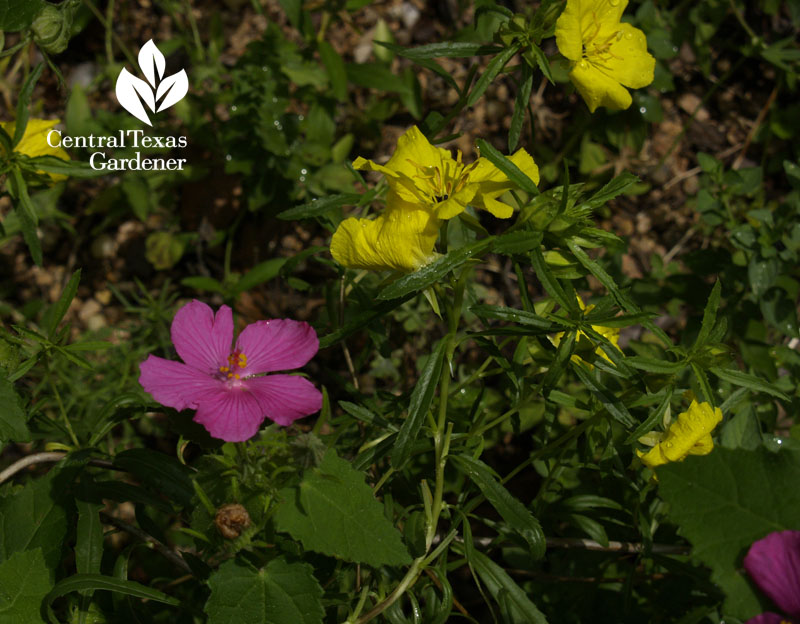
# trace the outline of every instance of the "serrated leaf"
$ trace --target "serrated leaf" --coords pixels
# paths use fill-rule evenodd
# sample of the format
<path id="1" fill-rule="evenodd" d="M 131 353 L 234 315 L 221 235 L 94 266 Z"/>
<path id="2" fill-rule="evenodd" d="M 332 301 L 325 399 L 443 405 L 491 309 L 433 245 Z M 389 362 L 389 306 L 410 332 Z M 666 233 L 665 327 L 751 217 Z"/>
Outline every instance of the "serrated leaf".
<path id="1" fill-rule="evenodd" d="M 409 402 L 408 415 L 400 429 L 392 455 L 392 465 L 397 470 L 401 469 L 410 456 L 412 447 L 419 433 L 423 422 L 433 400 L 434 394 L 440 377 L 448 341 L 447 339 L 442 339 L 428 359 L 422 372 L 416 383 Z"/>
<path id="2" fill-rule="evenodd" d="M 58 300 L 50 306 L 44 315 L 42 324 L 47 336 L 51 339 L 54 337 L 59 324 L 63 319 L 77 292 L 81 274 L 81 270 L 77 269 L 72 275 L 70 279 L 64 288 Z"/>
<path id="3" fill-rule="evenodd" d="M 507 573 L 504 569 L 478 550 L 471 549 L 468 559 L 477 574 L 495 600 L 499 602 L 504 602 L 508 605 L 507 612 L 508 619 L 503 620 L 504 624 L 548 624 L 545 616 L 531 601 L 526 592 L 521 589 Z M 458 549 L 457 545 L 454 549 Z"/>
<path id="4" fill-rule="evenodd" d="M 541 232 L 535 232 L 527 230 L 520 230 L 509 232 L 496 237 L 492 247 L 493 251 L 496 253 L 512 255 L 525 253 L 537 247 L 541 243 L 542 237 Z"/>
<path id="5" fill-rule="evenodd" d="M 696 340 L 693 348 L 696 349 L 704 345 L 707 341 L 716 322 L 716 318 L 721 296 L 721 284 L 718 279 L 715 283 L 705 307 L 700 331 Z"/>
<path id="6" fill-rule="evenodd" d="M 533 80 L 533 72 L 531 67 L 527 63 L 522 65 L 522 74 L 515 99 L 514 110 L 511 121 L 508 138 L 508 146 L 509 152 L 513 152 L 517 147 L 522 130 L 529 103 Z"/>
<path id="7" fill-rule="evenodd" d="M 626 428 L 630 429 L 636 426 L 636 422 L 620 399 L 599 384 L 592 373 L 579 363 L 571 362 L 573 370 L 594 396 L 601 402 L 612 417 Z"/>
<path id="8" fill-rule="evenodd" d="M 546 331 L 557 331 L 549 321 L 534 313 L 523 310 L 499 306 L 495 306 L 482 304 L 470 307 L 470 311 L 482 318 L 489 318 L 517 323 L 521 325 L 533 327 Z"/>
<path id="9" fill-rule="evenodd" d="M 210 577 L 208 583 L 211 593 L 204 610 L 209 617 L 208 624 L 275 624 L 279 623 L 304 624 L 322 624 L 324 611 L 321 601 L 323 591 L 313 574 L 312 566 L 302 563 L 288 563 L 284 558 L 272 559 L 264 568 L 258 570 L 240 560 L 225 561 Z"/>
<path id="10" fill-rule="evenodd" d="M 753 375 L 741 371 L 730 369 L 724 369 L 717 367 L 713 367 L 708 370 L 718 377 L 735 385 L 759 392 L 763 392 L 784 400 L 789 401 L 789 397 L 771 384 Z"/>
<path id="11" fill-rule="evenodd" d="M 593 208 L 599 207 L 614 198 L 623 193 L 634 185 L 640 181 L 638 177 L 626 171 L 611 180 L 589 198 L 585 204 Z"/>
<path id="12" fill-rule="evenodd" d="M 36 66 L 30 73 L 25 80 L 19 94 L 17 102 L 15 125 L 15 131 L 12 140 L 13 145 L 17 146 L 24 136 L 29 117 L 30 105 L 30 100 L 35 86 L 42 73 L 44 64 L 40 62 Z"/>
<path id="13" fill-rule="evenodd" d="M 324 215 L 329 211 L 347 204 L 356 204 L 362 196 L 352 193 L 327 196 L 324 198 L 313 200 L 305 204 L 291 208 L 278 213 L 277 218 L 284 220 L 298 220 L 311 218 Z"/>
<path id="14" fill-rule="evenodd" d="M 489 143 L 483 139 L 478 139 L 477 143 L 481 156 L 486 158 L 508 177 L 509 180 L 526 192 L 532 195 L 539 195 L 539 190 L 534 181 L 530 178 L 514 163 Z"/>
<path id="15" fill-rule="evenodd" d="M 75 591 L 86 591 L 103 590 L 127 595 L 148 600 L 152 600 L 175 606 L 181 604 L 178 600 L 158 590 L 153 589 L 136 582 L 98 574 L 76 574 L 59 581 L 47 595 L 44 600 L 50 622 L 54 624 L 58 624 L 50 605 L 57 598 Z"/>
<path id="16" fill-rule="evenodd" d="M 693 555 L 712 569 L 712 580 L 726 592 L 725 613 L 744 620 L 754 616 L 763 610 L 752 585 L 740 571 L 742 557 L 753 542 L 774 531 L 800 530 L 800 490 L 796 487 L 800 479 L 800 452 L 785 450 L 773 453 L 761 447 L 754 451 L 734 450 L 719 447 L 706 457 L 689 457 L 684 461 L 657 468 L 660 495 L 669 503 L 668 515 L 680 528 L 681 533 L 691 542 Z"/>
<path id="17" fill-rule="evenodd" d="M 141 448 L 123 451 L 115 456 L 113 461 L 114 466 L 134 474 L 146 484 L 155 490 L 165 495 L 171 500 L 185 507 L 189 505 L 194 494 L 194 489 L 191 483 L 190 470 L 175 458 L 153 450 Z"/>
<path id="18" fill-rule="evenodd" d="M 513 44 L 498 54 L 490 61 L 470 92 L 466 103 L 466 107 L 472 107 L 480 98 L 499 73 L 519 50 L 520 47 L 518 43 Z"/>
<path id="19" fill-rule="evenodd" d="M 451 457 L 457 466 L 477 485 L 483 494 L 510 527 L 521 535 L 526 542 L 532 557 L 536 559 L 543 558 L 545 551 L 545 538 L 540 523 L 526 507 L 520 501 L 513 497 L 503 485 L 495 479 L 489 467 L 483 462 L 468 455 L 456 455 Z"/>
<path id="20" fill-rule="evenodd" d="M 277 530 L 288 533 L 307 549 L 350 561 L 364 563 L 372 566 L 409 564 L 411 560 L 399 532 L 385 516 L 383 507 L 375 498 L 370 487 L 365 483 L 364 474 L 352 468 L 350 463 L 338 457 L 333 449 L 329 449 L 318 467 L 308 470 L 297 488 L 285 488 L 278 493 L 279 503 L 274 517 Z"/>
<path id="21" fill-rule="evenodd" d="M 25 442 L 30 441 L 30 433 L 27 426 L 27 417 L 21 406 L 20 400 L 11 383 L 3 377 L 0 377 L 0 420 L 0 450 L 5 443 L 12 441 L 19 442 Z"/>
<path id="22" fill-rule="evenodd" d="M 55 497 L 61 490 L 55 487 L 54 481 L 59 474 L 58 469 L 51 469 L 48 474 L 26 484 L 22 490 L 0 501 L 0 560 L 8 559 L 15 552 L 40 548 L 47 568 L 54 571 L 61 559 L 61 551 L 68 527 L 67 513 Z"/>
<path id="23" fill-rule="evenodd" d="M 40 549 L 38 549 L 17 552 L 0 565 L 0 622 L 11 624 L 38 624 L 44 621 L 40 614 L 41 602 L 51 589 L 50 574 Z"/>
<path id="24" fill-rule="evenodd" d="M 503 49 L 497 46 L 468 42 L 439 42 L 435 43 L 423 45 L 412 48 L 404 48 L 396 46 L 397 49 L 391 48 L 398 54 L 415 61 L 422 59 L 428 59 L 441 57 L 456 58 L 468 58 L 480 55 L 498 54 Z"/>
<path id="25" fill-rule="evenodd" d="M 477 241 L 455 250 L 416 271 L 403 276 L 383 289 L 378 296 L 378 299 L 385 300 L 395 299 L 426 288 L 466 262 L 486 250 L 492 243 L 493 239 L 489 238 Z"/>

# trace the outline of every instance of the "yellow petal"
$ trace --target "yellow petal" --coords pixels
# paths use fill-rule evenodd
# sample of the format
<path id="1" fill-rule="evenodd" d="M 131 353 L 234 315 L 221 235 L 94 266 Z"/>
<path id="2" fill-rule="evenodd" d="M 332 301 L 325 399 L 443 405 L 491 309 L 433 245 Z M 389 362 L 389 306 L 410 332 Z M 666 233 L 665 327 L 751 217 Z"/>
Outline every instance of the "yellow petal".
<path id="1" fill-rule="evenodd" d="M 587 61 L 583 60 L 574 64 L 569 74 L 570 78 L 585 101 L 591 112 L 595 111 L 598 106 L 603 106 L 613 109 L 625 109 L 629 107 L 632 101 L 630 93 L 617 81 L 598 69 L 595 65 Z"/>
<path id="2" fill-rule="evenodd" d="M 477 162 L 473 170 L 469 175 L 469 181 L 470 185 L 476 184 L 478 187 L 475 193 L 475 197 L 472 203 L 475 207 L 485 209 L 498 218 L 509 218 L 513 213 L 512 207 L 497 200 L 499 196 L 516 187 L 506 175 L 487 159 L 482 157 Z M 537 184 L 539 180 L 539 174 L 538 167 L 531 156 L 523 148 L 511 155 L 508 159 Z"/>
<path id="3" fill-rule="evenodd" d="M 555 33 L 557 46 L 561 54 L 571 61 L 578 61 L 582 58 L 584 42 L 592 36 L 601 36 L 618 25 L 622 14 L 627 4 L 627 0 L 568 0 L 565 8 L 556 23 Z"/>
<path id="4" fill-rule="evenodd" d="M 660 445 L 658 444 L 645 454 L 638 450 L 636 452 L 637 455 L 642 462 L 647 466 L 651 468 L 668 463 L 669 460 L 665 457 Z"/>
<path id="5" fill-rule="evenodd" d="M 596 63 L 599 69 L 618 82 L 630 88 L 642 88 L 652 83 L 654 76 L 655 59 L 647 51 L 647 41 L 643 32 L 629 24 L 623 23 L 618 26 L 619 32 L 613 39 L 609 51 L 609 57 L 601 63 Z"/>
<path id="6" fill-rule="evenodd" d="M 360 268 L 374 270 L 395 270 L 405 272 L 413 271 L 430 262 L 436 257 L 433 250 L 439 231 L 439 220 L 432 216 L 429 211 L 421 209 L 410 209 L 389 204 L 385 212 L 373 220 L 350 218 L 342 222 L 331 239 L 331 253 L 338 263 L 349 268 Z"/>
<path id="7" fill-rule="evenodd" d="M 47 134 L 60 120 L 29 119 L 23 137 L 15 148 L 16 152 L 32 157 L 51 155 L 66 161 L 70 159 L 68 154 L 62 147 L 51 147 L 47 142 Z M 16 122 L 0 122 L 0 126 L 13 138 L 16 127 Z M 54 183 L 67 178 L 65 175 L 48 173 Z M 43 170 L 36 173 L 47 174 Z"/>
<path id="8" fill-rule="evenodd" d="M 688 410 L 680 414 L 677 419 L 670 427 L 664 440 L 661 444 L 665 457 L 671 461 L 677 461 L 682 459 L 693 450 L 697 444 L 701 454 L 707 454 L 713 447 L 713 443 L 710 439 L 710 433 L 722 419 L 722 411 L 718 408 L 712 408 L 710 404 L 705 402 L 699 404 L 693 400 Z"/>
<path id="9" fill-rule="evenodd" d="M 449 152 L 443 149 L 434 147 L 416 126 L 411 126 L 398 140 L 397 147 L 391 159 L 387 162 L 386 167 L 400 174 L 404 174 L 410 178 L 417 178 L 420 174 L 419 166 L 432 169 L 438 167 L 443 170 L 442 160 L 453 160 Z"/>

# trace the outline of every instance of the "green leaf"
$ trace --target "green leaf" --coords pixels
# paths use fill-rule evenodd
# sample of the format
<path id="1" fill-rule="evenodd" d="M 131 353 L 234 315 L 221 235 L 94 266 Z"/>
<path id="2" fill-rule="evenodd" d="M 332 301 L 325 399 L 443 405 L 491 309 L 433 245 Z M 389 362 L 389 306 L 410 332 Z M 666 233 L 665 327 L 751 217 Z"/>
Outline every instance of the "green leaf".
<path id="1" fill-rule="evenodd" d="M 522 74 L 515 99 L 514 110 L 511 121 L 508 138 L 508 146 L 509 152 L 513 152 L 517 147 L 523 126 L 529 103 L 533 80 L 533 71 L 529 64 L 523 64 L 522 69 Z"/>
<path id="2" fill-rule="evenodd" d="M 329 449 L 318 467 L 307 470 L 299 487 L 282 489 L 278 494 L 279 503 L 274 517 L 277 529 L 300 541 L 306 549 L 337 557 L 349 561 L 365 563 L 372 566 L 409 564 L 411 560 L 398 531 L 386 517 L 382 506 L 375 498 L 371 488 L 364 482 L 364 474 L 352 468 L 350 463 L 338 457 L 333 449 Z"/>
<path id="3" fill-rule="evenodd" d="M 15 205 L 15 214 L 18 216 L 23 237 L 34 261 L 37 266 L 42 266 L 43 258 L 41 246 L 36 229 L 38 222 L 38 218 L 35 207 L 32 202 L 28 193 L 27 186 L 18 168 L 13 168 L 11 171 L 19 201 Z"/>
<path id="4" fill-rule="evenodd" d="M 540 523 L 522 503 L 511 495 L 503 485 L 496 480 L 491 470 L 485 463 L 468 455 L 456 455 L 451 457 L 460 468 L 479 488 L 483 494 L 510 527 L 521 535 L 526 542 L 532 557 L 540 560 L 544 555 L 546 546 L 545 539 Z"/>
<path id="5" fill-rule="evenodd" d="M 564 291 L 544 259 L 541 249 L 536 248 L 531 251 L 531 262 L 537 276 L 547 292 L 559 305 L 567 310 L 575 311 L 579 308 L 575 299 L 567 297 Z"/>
<path id="6" fill-rule="evenodd" d="M 701 329 L 696 340 L 693 348 L 696 349 L 704 345 L 707 341 L 715 324 L 721 296 L 721 284 L 718 279 L 713 287 L 705 308 L 702 321 Z"/>
<path id="7" fill-rule="evenodd" d="M 77 178 L 93 178 L 107 175 L 108 171 L 100 169 L 94 169 L 87 163 L 76 161 L 67 161 L 51 155 L 45 155 L 25 159 L 24 164 L 30 170 L 37 171 L 41 170 L 46 172 L 64 175 Z"/>
<path id="8" fill-rule="evenodd" d="M 64 491 L 53 484 L 60 471 L 53 467 L 45 476 L 27 483 L 23 489 L 0 501 L 0 560 L 6 560 L 15 552 L 40 548 L 47 568 L 54 571 L 61 560 L 61 551 L 68 527 L 67 513 L 56 497 Z"/>
<path id="9" fill-rule="evenodd" d="M 341 57 L 328 42 L 323 40 L 318 42 L 318 49 L 321 60 L 326 69 L 331 85 L 331 90 L 335 98 L 340 102 L 345 102 L 347 99 L 347 78 L 345 64 Z"/>
<path id="10" fill-rule="evenodd" d="M 182 285 L 198 290 L 203 290 L 213 292 L 223 293 L 225 289 L 219 281 L 213 278 L 205 276 L 193 276 L 184 278 L 180 281 Z"/>
<path id="11" fill-rule="evenodd" d="M 640 370 L 657 374 L 674 374 L 678 372 L 687 365 L 685 362 L 671 362 L 663 360 L 659 360 L 642 356 L 630 356 L 625 358 L 625 363 Z"/>
<path id="12" fill-rule="evenodd" d="M 27 416 L 22 408 L 20 400 L 14 389 L 13 384 L 3 377 L 0 377 L 0 405 L 2 405 L 2 409 L 0 409 L 0 450 L 5 443 L 13 441 L 18 442 L 26 442 L 30 441 L 30 433 L 26 424 L 27 420 Z"/>
<path id="13" fill-rule="evenodd" d="M 404 465 L 410 456 L 412 447 L 415 442 L 433 399 L 440 377 L 444 359 L 449 340 L 445 338 L 441 340 L 428 359 L 422 372 L 414 387 L 409 403 L 408 414 L 401 427 L 391 457 L 393 467 L 398 471 Z"/>
<path id="14" fill-rule="evenodd" d="M 490 61 L 478 80 L 472 88 L 467 99 L 466 107 L 472 107 L 480 98 L 499 73 L 519 50 L 520 46 L 517 42 L 498 54 Z"/>
<path id="15" fill-rule="evenodd" d="M 38 624 L 44 621 L 40 614 L 40 607 L 43 599 L 51 589 L 50 574 L 40 549 L 17 552 L 0 565 L 0 622 L 7 624 Z"/>
<path id="16" fill-rule="evenodd" d="M 511 255 L 528 252 L 540 245 L 542 238 L 541 232 L 535 232 L 527 230 L 520 230 L 505 233 L 496 237 L 492 246 L 492 250 L 496 253 Z"/>
<path id="17" fill-rule="evenodd" d="M 49 307 L 43 316 L 42 322 L 42 326 L 45 331 L 47 336 L 52 340 L 56 333 L 59 324 L 63 319 L 67 312 L 72 301 L 75 297 L 80 280 L 81 270 L 77 269 L 72 275 L 66 286 L 64 288 L 58 300 Z"/>
<path id="18" fill-rule="evenodd" d="M 470 42 L 439 42 L 435 43 L 423 45 L 412 48 L 402 48 L 398 46 L 399 50 L 394 50 L 398 54 L 415 61 L 440 57 L 457 58 L 469 58 L 474 56 L 496 54 L 502 51 L 502 48 L 496 46 Z"/>
<path id="19" fill-rule="evenodd" d="M 546 618 L 531 601 L 526 592 L 521 589 L 507 573 L 504 569 L 478 550 L 471 550 L 468 559 L 473 568 L 492 596 L 499 604 L 508 604 L 506 616 L 502 621 L 506 624 L 547 624 Z M 463 549 L 460 545 L 454 545 L 454 550 Z"/>
<path id="20" fill-rule="evenodd" d="M 412 292 L 401 298 L 381 302 L 371 309 L 363 309 L 359 311 L 346 323 L 340 328 L 335 331 L 320 338 L 320 349 L 328 348 L 353 333 L 365 327 L 375 320 L 384 316 L 404 303 L 413 297 L 416 294 Z"/>
<path id="21" fill-rule="evenodd" d="M 349 63 L 346 67 L 347 76 L 350 82 L 362 87 L 375 89 L 381 91 L 392 93 L 408 92 L 408 87 L 401 77 L 393 73 L 391 70 L 381 63 L 365 63 L 361 64 Z"/>
<path id="22" fill-rule="evenodd" d="M 784 400 L 788 402 L 790 399 L 786 394 L 767 382 L 753 375 L 740 371 L 732 369 L 724 369 L 717 367 L 713 367 L 708 370 L 721 379 L 742 387 L 758 392 L 763 392 Z"/>
<path id="23" fill-rule="evenodd" d="M 639 182 L 638 177 L 626 171 L 611 180 L 587 200 L 585 204 L 593 208 L 603 205 L 612 199 L 625 192 Z"/>
<path id="24" fill-rule="evenodd" d="M 236 285 L 236 292 L 238 293 L 246 291 L 256 286 L 273 279 L 278 275 L 281 269 L 286 262 L 288 258 L 274 258 L 262 262 L 258 264 L 240 278 Z"/>
<path id="25" fill-rule="evenodd" d="M 136 582 L 98 574 L 77 574 L 59 581 L 47 595 L 44 600 L 48 614 L 48 619 L 53 623 L 58 624 L 50 606 L 55 599 L 75 591 L 81 591 L 104 590 L 149 600 L 153 600 L 174 606 L 181 604 L 179 600 L 169 596 L 158 590 L 147 587 Z"/>
<path id="26" fill-rule="evenodd" d="M 520 170 L 518 166 L 489 143 L 483 139 L 478 139 L 477 143 L 481 156 L 485 157 L 501 171 L 507 176 L 510 181 L 526 192 L 532 195 L 538 195 L 539 191 L 536 183 Z"/>
<path id="27" fill-rule="evenodd" d="M 76 534 L 75 560 L 78 573 L 95 574 L 100 572 L 103 549 L 103 530 L 99 512 L 105 505 L 76 499 L 75 503 L 78 511 L 78 518 Z"/>
<path id="28" fill-rule="evenodd" d="M 598 383 L 593 373 L 589 371 L 581 364 L 575 362 L 571 362 L 573 370 L 594 396 L 601 402 L 612 417 L 618 422 L 628 429 L 634 428 L 637 424 L 626 407 L 619 398 Z"/>
<path id="29" fill-rule="evenodd" d="M 328 196 L 324 198 L 312 200 L 312 201 L 283 211 L 277 214 L 277 218 L 284 220 L 298 220 L 311 218 L 321 216 L 334 209 L 347 204 L 356 204 L 360 200 L 361 196 L 353 193 Z"/>
<path id="30" fill-rule="evenodd" d="M 725 614 L 745 620 L 763 611 L 754 587 L 740 571 L 742 557 L 753 542 L 774 531 L 800 530 L 800 453 L 785 449 L 775 454 L 761 447 L 754 451 L 734 450 L 718 447 L 707 457 L 688 457 L 684 462 L 673 463 L 657 468 L 660 495 L 669 503 L 669 516 L 680 528 L 680 533 L 692 543 L 693 555 L 712 569 L 712 578 L 727 594 Z"/>
<path id="31" fill-rule="evenodd" d="M 28 28 L 32 23 L 34 18 L 44 5 L 43 0 L 0 0 L 0 31 L 15 32 Z"/>
<path id="32" fill-rule="evenodd" d="M 672 397 L 673 389 L 670 385 L 664 393 L 664 396 L 657 407 L 653 410 L 643 422 L 637 426 L 635 430 L 631 433 L 625 441 L 626 444 L 631 444 L 650 431 L 660 422 L 668 408 Z"/>
<path id="33" fill-rule="evenodd" d="M 34 88 L 42 72 L 44 65 L 40 62 L 30 73 L 23 84 L 18 97 L 17 104 L 15 124 L 15 131 L 11 141 L 15 147 L 20 143 L 25 133 L 29 117 L 30 101 Z M 0 6 L 0 13 L 2 13 L 2 6 Z"/>
<path id="34" fill-rule="evenodd" d="M 426 288 L 466 262 L 486 250 L 491 244 L 494 239 L 488 238 L 477 241 L 455 250 L 416 271 L 403 276 L 387 286 L 380 292 L 377 298 L 383 300 L 395 299 Z"/>
<path id="35" fill-rule="evenodd" d="M 141 448 L 127 450 L 117 454 L 113 461 L 115 467 L 132 473 L 153 489 L 162 493 L 175 502 L 184 507 L 189 505 L 194 494 L 194 489 L 191 483 L 190 470 L 175 458 L 153 450 Z"/>
<path id="36" fill-rule="evenodd" d="M 257 570 L 241 560 L 227 560 L 211 576 L 208 581 L 211 593 L 204 609 L 209 618 L 207 624 L 271 624 L 275 623 L 308 624 L 322 624 L 324 611 L 321 601 L 323 591 L 313 574 L 311 566 L 304 563 L 287 563 L 285 559 L 279 558 L 270 561 L 264 568 Z"/>
<path id="37" fill-rule="evenodd" d="M 532 312 L 502 306 L 482 305 L 471 306 L 469 310 L 481 318 L 490 318 L 517 323 L 521 325 L 533 327 L 546 331 L 558 331 L 559 328 L 555 327 L 548 321 L 542 317 Z"/>

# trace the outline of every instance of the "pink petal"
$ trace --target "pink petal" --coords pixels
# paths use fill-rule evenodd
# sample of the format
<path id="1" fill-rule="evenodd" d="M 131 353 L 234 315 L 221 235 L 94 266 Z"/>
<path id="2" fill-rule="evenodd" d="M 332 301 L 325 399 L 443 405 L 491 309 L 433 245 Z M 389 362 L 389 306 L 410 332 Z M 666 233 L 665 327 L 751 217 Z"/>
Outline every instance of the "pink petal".
<path id="1" fill-rule="evenodd" d="M 242 377 L 261 373 L 294 369 L 304 365 L 318 352 L 319 342 L 315 332 L 307 323 L 286 319 L 273 319 L 250 324 L 241 333 L 237 341 L 236 348 L 247 357 L 247 364 L 241 373 Z"/>
<path id="2" fill-rule="evenodd" d="M 207 305 L 197 300 L 193 300 L 179 309 L 174 318 L 171 328 L 172 341 L 179 355 L 186 364 L 207 374 L 215 374 L 225 364 L 230 353 L 233 337 L 233 322 L 231 309 L 227 306 L 221 306 L 215 316 L 213 310 Z"/>
<path id="3" fill-rule="evenodd" d="M 264 377 L 249 378 L 245 381 L 247 388 L 257 399 L 266 417 L 283 426 L 288 426 L 295 420 L 314 413 L 320 410 L 322 405 L 322 394 L 311 382 L 301 376 L 283 375 L 272 375 Z"/>
<path id="4" fill-rule="evenodd" d="M 205 394 L 209 389 L 219 386 L 221 382 L 185 364 L 151 355 L 145 361 L 140 364 L 140 375 L 139 382 L 146 391 L 152 395 L 155 400 L 163 405 L 179 410 L 190 408 L 196 408 L 198 398 Z"/>
<path id="5" fill-rule="evenodd" d="M 238 387 L 225 386 L 222 383 L 217 391 L 207 393 L 200 401 L 194 421 L 203 425 L 211 436 L 229 442 L 239 442 L 247 440 L 255 435 L 265 418 L 264 411 L 257 398 L 242 385 Z"/>
<path id="6" fill-rule="evenodd" d="M 786 624 L 788 621 L 783 617 L 774 613 L 766 612 L 748 620 L 745 624 Z"/>
<path id="7" fill-rule="evenodd" d="M 755 583 L 783 612 L 792 617 L 800 618 L 800 531 L 788 531 L 774 532 L 753 543 L 744 559 L 744 567 Z"/>

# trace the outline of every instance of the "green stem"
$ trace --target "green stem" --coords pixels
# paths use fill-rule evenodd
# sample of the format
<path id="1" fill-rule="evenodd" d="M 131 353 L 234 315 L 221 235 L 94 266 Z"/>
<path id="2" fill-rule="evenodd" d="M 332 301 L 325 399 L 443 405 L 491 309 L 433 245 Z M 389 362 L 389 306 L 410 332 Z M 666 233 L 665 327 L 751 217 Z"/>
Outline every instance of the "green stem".
<path id="1" fill-rule="evenodd" d="M 66 428 L 73 444 L 77 449 L 80 445 L 78 439 L 72 427 L 57 387 L 57 383 L 52 382 L 51 386 L 59 407 L 60 412 Z"/>

